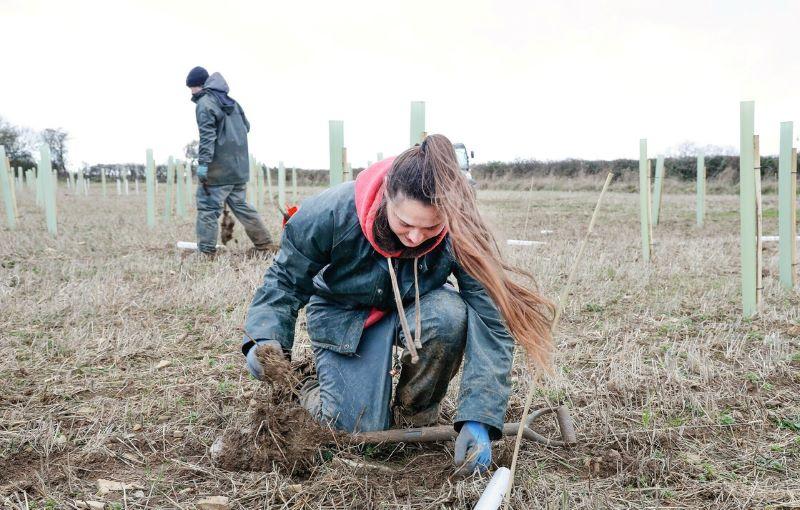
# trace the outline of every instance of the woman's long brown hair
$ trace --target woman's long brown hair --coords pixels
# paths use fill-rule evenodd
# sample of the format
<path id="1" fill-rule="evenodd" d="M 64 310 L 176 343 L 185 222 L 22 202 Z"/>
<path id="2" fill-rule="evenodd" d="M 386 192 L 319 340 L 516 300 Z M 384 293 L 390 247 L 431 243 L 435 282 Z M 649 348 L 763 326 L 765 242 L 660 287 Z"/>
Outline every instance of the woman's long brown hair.
<path id="1" fill-rule="evenodd" d="M 551 325 L 554 307 L 551 302 L 536 292 L 514 282 L 510 275 L 517 274 L 533 279 L 530 274 L 507 263 L 503 258 L 496 240 L 479 213 L 474 191 L 459 168 L 452 144 L 444 135 L 428 135 L 421 145 L 410 148 L 396 158 L 388 174 L 386 187 L 389 197 L 394 198 L 398 193 L 436 207 L 445 218 L 456 260 L 466 272 L 481 283 L 501 313 L 512 336 L 525 350 L 531 363 L 550 371 L 552 346 Z"/>

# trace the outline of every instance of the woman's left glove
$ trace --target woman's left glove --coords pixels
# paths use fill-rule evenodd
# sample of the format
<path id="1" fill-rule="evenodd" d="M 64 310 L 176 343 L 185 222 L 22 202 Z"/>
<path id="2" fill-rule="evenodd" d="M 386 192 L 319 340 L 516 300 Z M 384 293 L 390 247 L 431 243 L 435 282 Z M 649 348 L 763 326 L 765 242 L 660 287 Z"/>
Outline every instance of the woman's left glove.
<path id="1" fill-rule="evenodd" d="M 466 421 L 463 424 L 456 441 L 454 460 L 457 467 L 456 473 L 460 475 L 470 475 L 476 468 L 481 472 L 485 472 L 488 468 L 491 462 L 491 443 L 488 432 L 488 427 L 482 423 L 474 421 Z"/>
<path id="2" fill-rule="evenodd" d="M 207 180 L 208 169 L 207 165 L 199 165 L 197 169 L 197 175 L 198 179 L 201 183 L 205 183 Z"/>

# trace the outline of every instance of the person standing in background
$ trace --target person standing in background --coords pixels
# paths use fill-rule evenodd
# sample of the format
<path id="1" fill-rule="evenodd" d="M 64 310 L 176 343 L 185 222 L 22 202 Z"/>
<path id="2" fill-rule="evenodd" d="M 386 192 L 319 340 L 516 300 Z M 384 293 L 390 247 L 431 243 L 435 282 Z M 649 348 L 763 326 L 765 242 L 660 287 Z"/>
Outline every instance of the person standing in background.
<path id="1" fill-rule="evenodd" d="M 196 231 L 199 251 L 209 257 L 215 256 L 219 226 L 218 221 L 225 202 L 243 227 L 255 247 L 248 252 L 252 255 L 267 254 L 275 251 L 271 236 L 256 210 L 246 202 L 246 186 L 249 180 L 249 156 L 247 136 L 250 125 L 240 104 L 228 95 L 229 86 L 220 73 L 216 72 L 210 75 L 203 67 L 198 66 L 189 71 L 185 85 L 191 89 L 192 100 L 196 105 L 196 116 L 199 132 L 198 163 L 197 175 L 200 183 L 196 193 L 197 214 Z"/>

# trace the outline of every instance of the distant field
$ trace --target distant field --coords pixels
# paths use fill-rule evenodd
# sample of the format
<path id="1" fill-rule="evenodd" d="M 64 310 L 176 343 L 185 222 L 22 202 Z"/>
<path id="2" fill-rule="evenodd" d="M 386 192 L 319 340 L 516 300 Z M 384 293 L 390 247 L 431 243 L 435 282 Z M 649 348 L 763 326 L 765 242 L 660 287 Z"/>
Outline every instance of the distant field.
<path id="1" fill-rule="evenodd" d="M 247 376 L 239 346 L 247 306 L 269 262 L 244 259 L 247 240 L 237 224 L 237 245 L 211 263 L 181 256 L 173 249 L 177 240 L 194 240 L 193 216 L 175 223 L 149 231 L 144 224 L 144 195 L 101 198 L 96 183 L 89 198 L 58 192 L 59 238 L 49 238 L 30 192 L 20 195 L 20 229 L 13 233 L 0 229 L 0 483 L 0 500 L 9 508 L 73 508 L 76 500 L 97 500 L 114 509 L 191 508 L 205 496 L 229 496 L 232 508 L 471 508 L 486 484 L 482 478 L 450 479 L 451 445 L 342 449 L 325 447 L 312 471 L 292 478 L 279 466 L 269 472 L 234 472 L 217 469 L 210 461 L 207 448 L 224 430 L 246 423 L 251 399 L 265 388 Z M 795 508 L 800 506 L 800 296 L 782 291 L 777 283 L 777 246 L 765 247 L 764 312 L 753 321 L 740 320 L 739 285 L 738 196 L 708 196 L 706 228 L 694 228 L 694 195 L 666 193 L 656 237 L 655 261 L 648 266 L 640 262 L 638 197 L 621 181 L 608 194 L 557 334 L 556 375 L 537 389 L 534 407 L 565 401 L 575 418 L 579 442 L 573 449 L 548 449 L 523 442 L 512 508 Z M 503 244 L 507 238 L 541 240 L 545 245 L 506 248 L 509 259 L 534 273 L 544 293 L 556 299 L 587 224 L 603 178 L 597 177 L 580 192 L 478 190 L 481 207 Z M 515 369 L 515 385 L 508 418 L 518 418 L 527 386 L 520 359 Z M 397 474 L 358 470 L 334 459 L 358 460 L 365 457 L 395 469 Z M 764 195 L 764 234 L 777 233 L 776 196 Z M 98 494 L 98 478 L 130 483 L 126 490 Z M 495 446 L 495 459 L 505 465 L 510 459 L 511 439 Z M 300 315 L 297 356 L 308 349 L 304 315 Z M 268 226 L 278 235 L 279 215 L 267 210 Z M 444 413 L 452 413 L 458 396 L 452 390 Z M 545 421 L 539 431 L 553 433 Z M 302 188 L 304 197 L 318 190 Z"/>

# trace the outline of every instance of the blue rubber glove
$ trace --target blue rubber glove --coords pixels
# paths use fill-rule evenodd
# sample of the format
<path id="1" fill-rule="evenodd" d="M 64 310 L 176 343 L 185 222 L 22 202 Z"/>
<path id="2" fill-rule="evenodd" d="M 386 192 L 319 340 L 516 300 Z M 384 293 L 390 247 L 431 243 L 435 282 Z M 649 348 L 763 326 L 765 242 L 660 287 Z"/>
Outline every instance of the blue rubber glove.
<path id="1" fill-rule="evenodd" d="M 263 376 L 263 368 L 256 355 L 257 347 L 262 345 L 283 353 L 281 344 L 276 340 L 271 340 L 261 339 L 257 340 L 255 344 L 251 346 L 246 356 L 246 361 L 248 370 L 253 377 L 259 380 L 261 380 Z"/>
<path id="2" fill-rule="evenodd" d="M 454 460 L 457 467 L 457 474 L 464 475 L 472 474 L 476 468 L 481 472 L 485 472 L 488 468 L 491 462 L 491 443 L 488 432 L 488 427 L 482 423 L 474 421 L 466 421 L 463 424 L 456 441 Z"/>
<path id="3" fill-rule="evenodd" d="M 206 182 L 207 180 L 208 169 L 207 165 L 199 165 L 197 169 L 197 176 L 199 181 L 202 182 Z"/>

